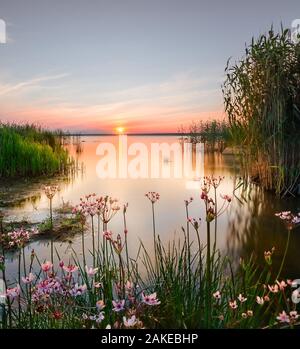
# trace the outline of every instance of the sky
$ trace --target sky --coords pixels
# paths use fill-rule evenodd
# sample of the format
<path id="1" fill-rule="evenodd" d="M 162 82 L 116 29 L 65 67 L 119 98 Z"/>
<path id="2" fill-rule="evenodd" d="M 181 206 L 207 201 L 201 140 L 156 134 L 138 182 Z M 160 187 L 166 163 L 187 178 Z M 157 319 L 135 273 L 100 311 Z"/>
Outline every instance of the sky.
<path id="1" fill-rule="evenodd" d="M 15 122 L 33 122 L 52 129 L 61 129 L 73 132 L 112 132 L 116 127 L 123 126 L 129 132 L 176 132 L 181 125 L 187 126 L 191 121 L 225 118 L 221 88 L 226 62 L 230 56 L 233 62 L 243 56 L 245 47 L 252 37 L 266 32 L 273 24 L 276 29 L 282 24 L 289 29 L 294 19 L 300 18 L 300 0 L 274 0 L 229 0 L 225 1 L 173 0 L 0 0 L 0 18 L 6 22 L 6 44 L 0 44 L 0 120 Z"/>

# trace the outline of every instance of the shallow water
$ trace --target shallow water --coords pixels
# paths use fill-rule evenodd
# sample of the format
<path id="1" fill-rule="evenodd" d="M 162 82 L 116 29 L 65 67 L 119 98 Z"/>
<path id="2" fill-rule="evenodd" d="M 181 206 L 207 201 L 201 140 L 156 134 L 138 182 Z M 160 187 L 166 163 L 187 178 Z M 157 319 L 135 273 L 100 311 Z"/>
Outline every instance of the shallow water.
<path id="1" fill-rule="evenodd" d="M 125 178 L 115 178 L 101 179 L 97 174 L 96 167 L 102 157 L 96 154 L 96 150 L 100 143 L 114 144 L 117 157 L 120 150 L 118 146 L 118 136 L 90 136 L 81 138 L 81 152 L 76 153 L 76 145 L 69 145 L 70 152 L 76 161 L 78 170 L 72 178 L 60 182 L 60 190 L 54 199 L 53 205 L 56 209 L 64 202 L 68 202 L 73 205 L 77 204 L 81 196 L 94 192 L 98 195 L 109 195 L 119 199 L 121 204 L 128 202 L 129 206 L 127 216 L 129 247 L 132 257 L 136 254 L 139 244 L 139 238 L 150 250 L 152 245 L 152 227 L 151 206 L 144 194 L 149 191 L 155 191 L 160 193 L 161 197 L 155 206 L 157 231 L 163 241 L 167 241 L 182 235 L 181 227 L 186 225 L 184 200 L 193 196 L 194 200 L 190 207 L 190 217 L 203 219 L 204 208 L 199 196 L 200 182 L 194 174 L 187 178 L 145 178 L 141 179 Z M 263 252 L 275 246 L 276 250 L 274 256 L 274 269 L 278 268 L 286 243 L 287 233 L 283 225 L 278 218 L 274 217 L 275 212 L 288 209 L 296 212 L 300 211 L 300 199 L 291 198 L 282 200 L 276 198 L 270 193 L 264 193 L 256 186 L 235 188 L 240 184 L 240 172 L 238 162 L 233 155 L 223 155 L 217 153 L 204 155 L 204 163 L 200 163 L 202 174 L 209 175 L 226 176 L 219 189 L 220 194 L 235 195 L 230 207 L 217 221 L 217 245 L 224 255 L 230 255 L 237 264 L 240 257 L 248 258 L 253 252 L 263 264 Z M 49 212 L 47 199 L 40 189 L 41 185 L 30 183 L 25 185 L 15 182 L 16 189 L 26 191 L 29 199 L 20 202 L 12 207 L 5 208 L 6 221 L 27 219 L 32 222 L 40 222 L 48 216 Z M 286 264 L 283 273 L 290 278 L 300 278 L 299 254 L 300 242 L 300 229 L 295 229 L 292 233 Z M 128 145 L 135 143 L 142 143 L 148 149 L 150 154 L 151 143 L 166 143 L 170 144 L 178 141 L 177 137 L 165 136 L 128 136 Z M 67 262 L 71 257 L 73 248 L 81 257 L 81 236 L 77 236 L 69 243 L 54 242 L 61 259 Z M 40 260 L 50 259 L 50 252 L 48 241 L 40 240 L 32 243 L 25 248 L 28 253 L 34 249 Z M 123 233 L 123 220 L 122 213 L 120 210 L 109 224 L 109 229 L 116 233 Z M 7 268 L 7 272 L 12 282 L 16 269 L 15 255 L 10 253 Z M 160 164 L 162 168 L 170 165 L 172 170 L 174 161 L 169 157 L 160 159 Z M 206 241 L 205 224 L 202 224 L 201 239 L 204 245 Z M 91 247 L 91 233 L 87 233 L 85 239 L 87 249 Z M 195 170 L 195 157 L 192 168 Z M 114 160 L 111 156 L 110 163 Z M 212 229 L 214 237 L 214 226 Z"/>

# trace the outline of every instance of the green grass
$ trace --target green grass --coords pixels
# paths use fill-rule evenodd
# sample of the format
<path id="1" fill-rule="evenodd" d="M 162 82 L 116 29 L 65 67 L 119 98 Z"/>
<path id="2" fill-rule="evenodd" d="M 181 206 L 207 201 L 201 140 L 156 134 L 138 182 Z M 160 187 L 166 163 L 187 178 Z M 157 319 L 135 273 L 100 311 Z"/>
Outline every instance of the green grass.
<path id="1" fill-rule="evenodd" d="M 281 196 L 296 193 L 300 180 L 300 158 L 299 154 L 300 124 L 300 42 L 296 43 L 291 41 L 288 29 L 275 33 L 272 27 L 269 32 L 252 41 L 246 48 L 245 56 L 239 61 L 231 65 L 227 65 L 226 72 L 226 80 L 223 86 L 225 109 L 229 117 L 231 137 L 237 145 L 243 149 L 243 165 L 248 176 L 260 183 L 263 188 L 274 191 Z"/>
<path id="2" fill-rule="evenodd" d="M 268 285 L 274 285 L 280 276 L 285 256 L 279 270 L 274 270 L 272 264 L 272 252 L 263 266 L 258 266 L 253 256 L 247 261 L 241 259 L 238 266 L 234 266 L 227 256 L 222 257 L 215 244 L 210 243 L 219 216 L 216 211 L 213 219 L 205 201 L 210 199 L 204 199 L 203 207 L 209 215 L 206 222 L 201 225 L 189 220 L 182 230 L 182 238 L 164 243 L 155 232 L 156 227 L 154 205 L 149 213 L 149 221 L 153 222 L 153 228 L 155 259 L 152 250 L 141 242 L 137 254 L 128 256 L 126 234 L 113 234 L 111 239 L 102 239 L 101 214 L 83 218 L 91 221 L 100 219 L 98 228 L 91 232 L 100 238 L 101 243 L 93 245 L 93 250 L 86 250 L 84 243 L 84 223 L 82 227 L 82 250 L 73 251 L 71 260 L 63 262 L 76 265 L 79 269 L 67 277 L 67 271 L 57 264 L 65 258 L 56 252 L 55 264 L 49 273 L 42 271 L 41 262 L 36 254 L 25 255 L 25 247 L 19 244 L 17 281 L 6 285 L 13 288 L 18 282 L 21 287 L 20 298 L 16 297 L 2 306 L 3 315 L 1 324 L 3 328 L 105 328 L 109 325 L 114 328 L 125 328 L 124 315 L 127 319 L 134 315 L 140 322 L 135 323 L 135 328 L 171 328 L 175 329 L 222 328 L 237 328 L 294 327 L 299 326 L 299 318 L 287 323 L 278 323 L 277 316 L 283 311 L 297 311 L 300 307 L 290 299 L 294 288 L 287 284 L 274 293 L 269 289 Z M 58 289 L 52 291 L 48 294 L 33 300 L 32 295 L 53 282 L 59 285 Z M 147 295 L 156 292 L 159 303 L 150 305 L 146 304 L 143 299 L 143 292 Z M 86 285 L 86 292 L 75 297 L 70 293 L 76 285 Z M 124 300 L 124 308 L 119 312 L 113 311 L 113 300 Z M 3 280 L 11 280 L 5 269 L 5 257 L 0 264 Z M 36 278 L 29 284 L 24 284 L 20 276 L 27 276 L 32 272 Z M 93 276 L 88 275 L 84 265 L 87 257 L 89 267 L 97 268 Z M 199 235 L 202 229 L 206 232 L 208 243 L 204 246 Z M 103 309 L 97 309 L 96 304 L 101 299 L 105 305 Z M 257 304 L 257 296 L 266 297 L 263 304 Z M 98 323 L 89 316 L 100 316 L 104 317 Z M 213 294 L 218 291 L 221 295 L 220 299 L 216 299 Z M 229 306 L 232 301 L 236 302 L 237 308 Z M 126 211 L 124 210 L 124 227 L 126 227 Z M 2 243 L 4 258 L 7 251 Z M 3 238 L 4 244 L 8 237 L 4 233 Z M 95 283 L 100 283 L 101 287 L 95 287 Z M 107 221 L 104 229 L 109 229 Z M 286 251 L 289 242 L 287 238 Z M 130 280 L 130 289 L 127 285 Z M 129 231 L 128 237 L 132 239 Z"/>
<path id="3" fill-rule="evenodd" d="M 67 170 L 70 162 L 68 154 L 61 144 L 61 135 L 57 133 L 46 131 L 37 126 L 33 125 L 0 124 L 0 177 L 8 178 L 15 177 L 24 177 L 50 175 L 61 173 Z"/>

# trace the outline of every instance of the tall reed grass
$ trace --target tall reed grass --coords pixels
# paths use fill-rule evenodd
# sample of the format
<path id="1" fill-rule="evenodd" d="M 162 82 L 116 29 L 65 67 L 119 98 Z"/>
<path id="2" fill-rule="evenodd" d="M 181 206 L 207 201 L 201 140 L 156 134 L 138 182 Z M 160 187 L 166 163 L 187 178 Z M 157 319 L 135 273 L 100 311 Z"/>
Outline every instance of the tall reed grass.
<path id="1" fill-rule="evenodd" d="M 243 163 L 246 174 L 256 181 L 260 183 L 263 188 L 274 191 L 280 195 L 293 194 L 298 191 L 300 180 L 300 157 L 299 153 L 300 145 L 300 44 L 292 41 L 288 30 L 281 29 L 281 32 L 276 34 L 272 28 L 267 34 L 261 36 L 257 39 L 253 38 L 251 44 L 246 47 L 245 56 L 239 61 L 232 65 L 228 62 L 226 69 L 226 80 L 223 86 L 225 109 L 228 115 L 231 128 L 231 136 L 237 145 L 241 146 Z"/>
<path id="2" fill-rule="evenodd" d="M 226 146 L 230 144 L 231 137 L 230 136 L 230 128 L 228 123 L 224 120 L 215 120 L 205 121 L 201 120 L 199 121 L 195 121 L 189 124 L 187 127 L 181 126 L 178 131 L 181 135 L 181 140 L 186 141 L 192 143 L 204 143 L 205 151 L 212 152 L 217 151 L 222 152 Z"/>
<path id="3" fill-rule="evenodd" d="M 47 175 L 53 175 L 59 173 L 65 172 L 70 164 L 70 160 L 67 152 L 62 145 L 61 140 L 62 135 L 58 132 L 51 132 L 43 129 L 35 125 L 23 124 L 25 125 L 13 124 L 0 124 L 0 177 L 23 177 Z"/>

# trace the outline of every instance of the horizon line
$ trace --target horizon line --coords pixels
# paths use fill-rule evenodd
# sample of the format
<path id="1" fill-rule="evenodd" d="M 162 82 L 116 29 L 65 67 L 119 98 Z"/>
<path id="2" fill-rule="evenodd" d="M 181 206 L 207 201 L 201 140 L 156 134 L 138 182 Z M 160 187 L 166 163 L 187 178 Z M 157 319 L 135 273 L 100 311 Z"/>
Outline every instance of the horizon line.
<path id="1" fill-rule="evenodd" d="M 204 133 L 192 133 L 172 132 L 153 132 L 149 133 L 143 132 L 136 132 L 132 133 L 124 133 L 120 134 L 116 133 L 63 133 L 64 136 L 119 136 L 123 135 L 132 136 L 175 136 L 194 135 L 201 135 Z"/>

